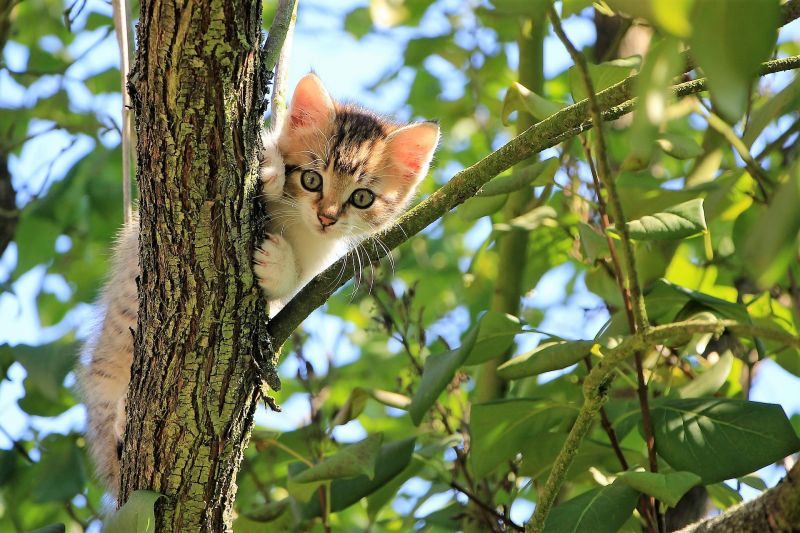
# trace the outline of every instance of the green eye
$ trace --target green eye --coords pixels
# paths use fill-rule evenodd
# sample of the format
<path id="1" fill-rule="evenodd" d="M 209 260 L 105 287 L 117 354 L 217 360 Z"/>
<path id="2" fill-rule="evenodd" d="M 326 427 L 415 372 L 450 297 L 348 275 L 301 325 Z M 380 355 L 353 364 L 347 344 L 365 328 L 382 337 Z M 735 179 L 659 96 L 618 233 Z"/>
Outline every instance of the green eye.
<path id="1" fill-rule="evenodd" d="M 354 206 L 361 209 L 365 209 L 369 207 L 373 204 L 375 197 L 374 193 L 367 189 L 356 189 L 351 195 L 350 201 Z"/>
<path id="2" fill-rule="evenodd" d="M 301 183 L 304 188 L 311 192 L 319 192 L 322 188 L 323 180 L 321 175 L 317 172 L 313 170 L 304 170 L 301 175 Z"/>

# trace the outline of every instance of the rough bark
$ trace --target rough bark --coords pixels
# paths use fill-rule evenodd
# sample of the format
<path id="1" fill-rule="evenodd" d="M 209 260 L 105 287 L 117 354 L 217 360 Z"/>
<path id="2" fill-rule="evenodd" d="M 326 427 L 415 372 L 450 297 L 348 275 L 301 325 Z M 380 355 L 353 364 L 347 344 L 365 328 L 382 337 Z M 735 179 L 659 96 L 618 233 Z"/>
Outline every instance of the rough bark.
<path id="1" fill-rule="evenodd" d="M 800 461 L 792 467 L 784 479 L 775 487 L 766 491 L 754 499 L 740 504 L 715 517 L 692 525 L 680 530 L 681 533 L 727 532 L 748 533 L 787 532 L 800 531 Z"/>
<path id="2" fill-rule="evenodd" d="M 257 0 L 146 0 L 141 3 L 137 54 L 130 82 L 137 122 L 138 185 L 140 192 L 140 246 L 139 313 L 122 464 L 121 505 L 134 490 L 149 489 L 163 494 L 156 507 L 157 531 L 231 531 L 232 508 L 236 490 L 235 478 L 249 435 L 259 394 L 254 384 L 254 357 L 264 333 L 265 308 L 251 271 L 252 248 L 257 228 L 254 197 L 257 160 L 257 135 L 261 126 L 264 96 L 260 73 L 261 2 Z"/>

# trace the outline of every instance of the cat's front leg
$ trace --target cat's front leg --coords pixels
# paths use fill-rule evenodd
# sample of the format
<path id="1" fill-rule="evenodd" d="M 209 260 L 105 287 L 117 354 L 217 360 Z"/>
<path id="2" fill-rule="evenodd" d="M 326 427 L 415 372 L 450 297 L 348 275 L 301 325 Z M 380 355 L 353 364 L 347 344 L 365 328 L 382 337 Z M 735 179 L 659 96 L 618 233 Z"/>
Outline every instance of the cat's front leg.
<path id="1" fill-rule="evenodd" d="M 297 264 L 293 250 L 285 238 L 276 234 L 268 234 L 267 238 L 254 253 L 254 271 L 258 279 L 259 284 L 263 289 L 268 300 L 280 300 L 290 295 L 297 289 L 299 276 Z"/>
<path id="2" fill-rule="evenodd" d="M 282 197 L 285 181 L 285 164 L 277 145 L 277 136 L 271 132 L 265 132 L 262 137 L 262 141 L 263 145 L 259 154 L 259 176 L 262 183 L 262 190 L 265 196 L 270 199 Z"/>

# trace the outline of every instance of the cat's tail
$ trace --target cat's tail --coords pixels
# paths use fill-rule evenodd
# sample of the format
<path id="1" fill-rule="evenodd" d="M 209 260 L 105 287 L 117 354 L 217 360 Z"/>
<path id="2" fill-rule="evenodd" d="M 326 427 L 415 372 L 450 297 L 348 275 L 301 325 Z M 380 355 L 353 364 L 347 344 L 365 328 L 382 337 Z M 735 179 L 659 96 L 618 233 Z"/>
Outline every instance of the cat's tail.
<path id="1" fill-rule="evenodd" d="M 116 497 L 119 488 L 121 437 L 124 433 L 126 420 L 125 403 L 130 377 L 133 349 L 133 331 L 135 330 L 138 304 L 136 282 L 138 271 L 138 221 L 135 217 L 133 223 L 122 230 L 117 243 L 111 273 L 106 283 L 97 308 L 100 320 L 83 350 L 82 362 L 76 370 L 79 392 L 86 406 L 88 418 L 86 435 L 97 475 L 112 496 Z"/>
<path id="2" fill-rule="evenodd" d="M 127 390 L 127 383 L 120 383 L 104 366 L 102 339 L 92 352 L 88 364 L 78 369 L 78 385 L 87 409 L 87 426 L 86 437 L 94 464 L 97 476 L 112 496 L 116 496 L 119 487 L 121 442 L 118 437 L 120 416 L 124 424 L 124 395 Z M 120 414 L 120 405 L 123 409 Z"/>

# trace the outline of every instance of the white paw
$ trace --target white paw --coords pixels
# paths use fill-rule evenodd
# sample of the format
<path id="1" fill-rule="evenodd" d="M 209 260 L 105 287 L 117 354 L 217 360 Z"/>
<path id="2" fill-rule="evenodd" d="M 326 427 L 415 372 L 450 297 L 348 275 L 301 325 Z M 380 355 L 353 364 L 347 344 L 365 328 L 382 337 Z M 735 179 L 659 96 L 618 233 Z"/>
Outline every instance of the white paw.
<path id="1" fill-rule="evenodd" d="M 119 399 L 117 403 L 114 424 L 114 430 L 117 441 L 121 442 L 125 433 L 126 423 L 126 397 L 124 396 Z"/>
<path id="2" fill-rule="evenodd" d="M 265 135 L 263 139 L 263 146 L 259 154 L 259 177 L 262 183 L 262 190 L 267 197 L 280 197 L 283 193 L 285 181 L 285 165 L 281 154 L 277 146 L 277 139 L 272 135 Z"/>
<path id="3" fill-rule="evenodd" d="M 263 290 L 269 300 L 280 299 L 291 294 L 297 289 L 298 279 L 297 267 L 293 251 L 290 245 L 281 235 L 269 234 L 267 238 L 254 253 L 254 271 Z"/>

